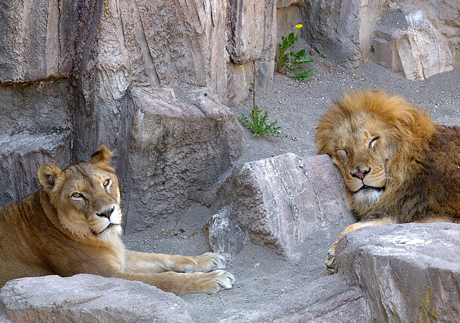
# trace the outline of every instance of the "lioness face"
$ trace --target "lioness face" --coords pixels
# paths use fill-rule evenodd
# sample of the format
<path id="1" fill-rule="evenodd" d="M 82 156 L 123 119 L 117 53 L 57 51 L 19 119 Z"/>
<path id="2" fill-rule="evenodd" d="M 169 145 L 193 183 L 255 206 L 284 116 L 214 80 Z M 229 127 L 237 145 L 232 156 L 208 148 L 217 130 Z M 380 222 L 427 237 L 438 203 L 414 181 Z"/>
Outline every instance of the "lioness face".
<path id="1" fill-rule="evenodd" d="M 104 238 L 113 234 L 119 234 L 121 231 L 121 220 L 122 216 L 119 204 L 120 197 L 117 177 L 112 173 L 97 168 L 89 163 L 73 165 L 64 171 L 65 179 L 60 194 L 60 214 L 64 215 L 60 220 L 67 228 L 75 233 L 90 233 L 101 238 Z"/>
<path id="2" fill-rule="evenodd" d="M 122 216 L 119 203 L 120 197 L 118 181 L 113 169 L 109 166 L 112 153 L 103 145 L 93 156 L 90 162 L 73 164 L 63 170 L 52 163 L 42 165 L 39 170 L 39 179 L 57 212 L 61 224 L 72 233 L 81 237 L 94 238 L 105 240 L 120 234 L 122 230 L 121 226 Z"/>

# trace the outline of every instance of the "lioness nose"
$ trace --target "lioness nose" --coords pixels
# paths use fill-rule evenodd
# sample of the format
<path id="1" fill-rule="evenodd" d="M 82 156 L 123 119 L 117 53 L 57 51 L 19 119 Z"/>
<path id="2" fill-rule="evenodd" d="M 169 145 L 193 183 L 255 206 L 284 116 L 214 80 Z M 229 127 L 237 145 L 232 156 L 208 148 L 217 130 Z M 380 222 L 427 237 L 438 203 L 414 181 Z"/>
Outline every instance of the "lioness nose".
<path id="1" fill-rule="evenodd" d="M 351 175 L 360 179 L 361 180 L 363 180 L 367 174 L 371 171 L 371 168 L 370 168 L 367 170 L 362 170 L 358 165 L 356 172 L 352 173 Z"/>
<path id="2" fill-rule="evenodd" d="M 112 208 L 105 210 L 99 213 L 95 213 L 99 216 L 102 217 L 110 218 L 110 217 L 113 212 L 115 208 L 113 206 Z"/>

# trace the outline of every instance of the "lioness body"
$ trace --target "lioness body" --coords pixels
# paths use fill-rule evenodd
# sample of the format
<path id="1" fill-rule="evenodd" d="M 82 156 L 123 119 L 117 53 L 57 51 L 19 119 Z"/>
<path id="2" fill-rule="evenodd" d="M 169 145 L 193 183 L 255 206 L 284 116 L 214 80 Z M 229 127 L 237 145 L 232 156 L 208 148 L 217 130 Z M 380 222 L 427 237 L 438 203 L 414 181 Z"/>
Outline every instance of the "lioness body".
<path id="1" fill-rule="evenodd" d="M 381 92 L 374 92 L 367 91 L 346 95 L 327 112 L 320 121 L 315 138 L 319 154 L 328 154 L 341 172 L 348 188 L 348 200 L 357 219 L 361 221 L 348 227 L 342 234 L 364 226 L 394 223 L 448 221 L 457 222 L 460 218 L 460 128 L 435 124 L 426 112 L 414 107 L 399 97 L 390 97 Z M 335 242 L 329 251 L 326 263 L 331 272 L 335 271 Z"/>
<path id="2" fill-rule="evenodd" d="M 121 229 L 121 211 L 119 205 L 120 197 L 117 178 L 110 166 L 111 153 L 102 144 L 92 157 L 91 162 L 71 165 L 66 170 L 61 170 L 52 163 L 41 165 L 39 172 L 39 180 L 44 187 L 36 193 L 10 203 L 0 209 L 0 288 L 9 280 L 22 277 L 56 274 L 62 276 L 86 273 L 141 281 L 176 294 L 201 292 L 208 293 L 231 287 L 233 280 L 233 275 L 220 269 L 225 268 L 225 259 L 220 255 L 209 253 L 195 257 L 189 257 L 177 255 L 153 254 L 130 251 L 125 249 L 120 237 Z"/>

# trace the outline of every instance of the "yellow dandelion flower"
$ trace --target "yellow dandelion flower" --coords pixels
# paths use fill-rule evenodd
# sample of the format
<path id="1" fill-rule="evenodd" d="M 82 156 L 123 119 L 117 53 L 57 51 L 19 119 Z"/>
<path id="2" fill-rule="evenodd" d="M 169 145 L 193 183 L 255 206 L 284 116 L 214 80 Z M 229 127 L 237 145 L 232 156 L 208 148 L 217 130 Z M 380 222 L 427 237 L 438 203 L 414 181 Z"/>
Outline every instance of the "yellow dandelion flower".
<path id="1" fill-rule="evenodd" d="M 298 24 L 294 27 L 298 29 L 299 29 L 303 27 L 303 25 L 302 24 Z"/>

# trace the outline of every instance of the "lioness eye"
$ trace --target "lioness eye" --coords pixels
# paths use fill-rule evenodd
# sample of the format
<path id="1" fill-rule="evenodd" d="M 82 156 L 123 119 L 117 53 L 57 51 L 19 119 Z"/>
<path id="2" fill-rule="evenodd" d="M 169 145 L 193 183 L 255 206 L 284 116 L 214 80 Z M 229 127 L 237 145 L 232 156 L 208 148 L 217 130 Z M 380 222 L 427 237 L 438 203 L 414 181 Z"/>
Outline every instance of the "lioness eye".
<path id="1" fill-rule="evenodd" d="M 106 187 L 110 184 L 110 180 L 108 179 L 106 179 L 103 184 L 104 187 Z"/>
<path id="2" fill-rule="evenodd" d="M 71 197 L 76 198 L 83 198 L 83 195 L 81 193 L 75 192 L 73 193 L 72 193 Z"/>

